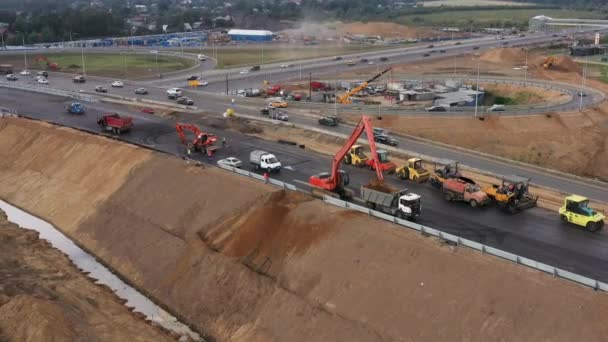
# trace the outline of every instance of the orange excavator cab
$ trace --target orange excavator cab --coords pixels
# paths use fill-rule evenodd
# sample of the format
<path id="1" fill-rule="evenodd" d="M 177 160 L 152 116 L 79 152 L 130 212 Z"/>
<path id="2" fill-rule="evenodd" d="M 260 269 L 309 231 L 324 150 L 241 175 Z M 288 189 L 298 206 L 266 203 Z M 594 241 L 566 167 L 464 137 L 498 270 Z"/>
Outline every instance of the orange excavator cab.
<path id="1" fill-rule="evenodd" d="M 217 140 L 217 138 L 214 134 L 210 133 L 202 132 L 196 125 L 188 124 L 176 123 L 176 130 L 180 139 L 181 143 L 187 147 L 187 151 L 189 152 L 192 150 L 207 154 L 212 153 L 217 149 L 214 145 Z M 194 135 L 194 139 L 190 141 L 187 140 L 185 132 L 186 130 L 192 132 Z"/>

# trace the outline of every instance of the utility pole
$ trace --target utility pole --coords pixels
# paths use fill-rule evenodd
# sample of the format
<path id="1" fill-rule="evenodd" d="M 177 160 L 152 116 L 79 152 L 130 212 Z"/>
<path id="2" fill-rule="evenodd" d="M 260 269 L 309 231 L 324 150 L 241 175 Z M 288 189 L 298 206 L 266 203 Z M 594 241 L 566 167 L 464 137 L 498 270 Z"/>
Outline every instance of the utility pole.
<path id="1" fill-rule="evenodd" d="M 525 74 L 524 87 L 527 87 L 527 82 L 528 64 L 528 50 L 526 47 L 525 54 Z"/>
<path id="2" fill-rule="evenodd" d="M 585 67 L 583 68 L 582 75 L 581 84 L 581 88 L 578 95 L 579 95 L 579 111 L 582 111 L 583 103 L 584 92 L 585 84 L 585 80 L 587 69 L 588 63 L 588 57 L 586 57 Z"/>
<path id="3" fill-rule="evenodd" d="M 311 86 L 312 78 L 312 72 L 310 72 L 309 75 L 309 101 L 312 101 L 312 84 Z"/>
<path id="4" fill-rule="evenodd" d="M 225 78 L 226 94 L 227 96 L 229 92 L 228 78 L 228 76 L 226 73 Z"/>
<path id="5" fill-rule="evenodd" d="M 4 32 L 2 32 L 1 34 L 0 32 L 0 36 L 2 40 L 2 46 L 5 51 L 6 48 L 4 40 Z"/>
<path id="6" fill-rule="evenodd" d="M 474 117 L 477 118 L 478 112 L 478 105 L 479 87 L 480 68 L 479 63 L 479 58 L 477 58 L 477 78 L 476 85 L 475 104 L 475 110 Z"/>
<path id="7" fill-rule="evenodd" d="M 84 45 L 81 41 L 81 52 L 82 66 L 83 76 L 86 76 L 85 62 L 84 53 Z"/>

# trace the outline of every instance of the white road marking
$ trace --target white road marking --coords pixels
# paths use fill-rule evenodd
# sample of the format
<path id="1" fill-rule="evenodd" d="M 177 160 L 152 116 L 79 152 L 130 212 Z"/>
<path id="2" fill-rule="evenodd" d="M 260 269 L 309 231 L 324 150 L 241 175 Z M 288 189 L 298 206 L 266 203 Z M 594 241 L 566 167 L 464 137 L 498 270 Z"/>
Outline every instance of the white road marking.
<path id="1" fill-rule="evenodd" d="M 283 169 L 292 170 L 290 171 L 295 171 L 295 169 L 291 166 L 285 166 L 287 167 L 283 167 Z"/>

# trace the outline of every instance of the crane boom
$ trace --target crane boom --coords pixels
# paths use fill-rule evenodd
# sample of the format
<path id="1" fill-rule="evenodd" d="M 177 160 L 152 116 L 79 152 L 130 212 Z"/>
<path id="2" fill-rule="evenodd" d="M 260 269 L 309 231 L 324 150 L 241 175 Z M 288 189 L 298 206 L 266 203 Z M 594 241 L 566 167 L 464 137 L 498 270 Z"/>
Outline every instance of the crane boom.
<path id="1" fill-rule="evenodd" d="M 341 103 L 342 104 L 349 104 L 352 102 L 348 99 L 353 95 L 356 94 L 363 89 L 369 85 L 369 83 L 373 82 L 374 81 L 383 75 L 387 72 L 391 70 L 391 68 L 387 68 L 370 79 L 366 81 L 360 85 L 354 88 L 350 91 L 343 95 L 337 98 L 337 102 Z"/>
<path id="2" fill-rule="evenodd" d="M 366 116 L 362 116 L 360 121 L 356 126 L 344 145 L 338 151 L 333 158 L 331 167 L 330 174 L 318 175 L 314 175 L 310 177 L 309 183 L 314 186 L 327 190 L 335 192 L 344 192 L 343 186 L 345 182 L 342 178 L 342 173 L 340 170 L 340 165 L 351 148 L 365 131 L 368 138 L 373 161 L 376 165 L 380 165 L 376 148 L 372 126 L 370 117 Z M 379 182 L 382 183 L 384 179 L 383 177 L 382 170 L 378 167 L 376 167 L 376 174 Z"/>

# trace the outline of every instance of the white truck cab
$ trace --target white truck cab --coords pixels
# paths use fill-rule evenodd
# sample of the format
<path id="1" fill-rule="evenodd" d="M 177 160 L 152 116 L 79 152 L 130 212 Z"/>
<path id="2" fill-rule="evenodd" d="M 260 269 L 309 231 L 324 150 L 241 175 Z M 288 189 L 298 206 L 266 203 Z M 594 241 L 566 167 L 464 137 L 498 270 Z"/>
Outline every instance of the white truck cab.
<path id="1" fill-rule="evenodd" d="M 398 209 L 406 215 L 404 216 L 412 217 L 416 217 L 420 215 L 421 211 L 421 207 L 420 200 L 421 196 L 413 193 L 407 193 L 399 198 L 399 204 Z"/>

